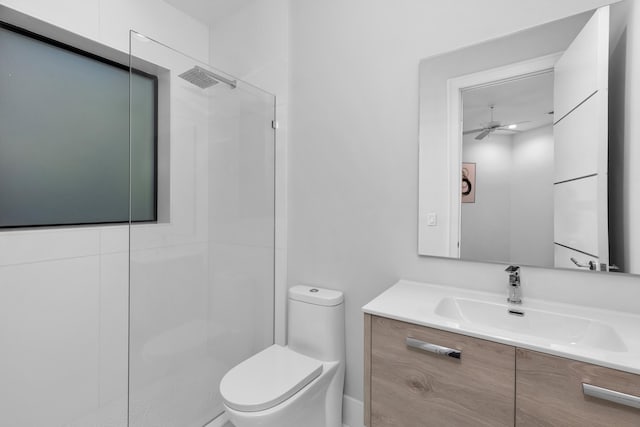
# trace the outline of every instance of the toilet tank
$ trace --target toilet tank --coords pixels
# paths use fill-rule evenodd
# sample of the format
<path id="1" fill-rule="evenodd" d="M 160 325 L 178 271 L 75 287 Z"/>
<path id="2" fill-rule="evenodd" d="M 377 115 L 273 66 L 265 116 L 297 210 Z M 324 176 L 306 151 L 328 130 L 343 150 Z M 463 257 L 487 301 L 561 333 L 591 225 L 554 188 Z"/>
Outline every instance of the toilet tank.
<path id="1" fill-rule="evenodd" d="M 300 285 L 289 288 L 288 307 L 288 346 L 293 350 L 302 354 L 324 361 L 344 361 L 345 355 L 345 337 L 344 298 L 343 293 L 339 291 L 309 286 Z"/>

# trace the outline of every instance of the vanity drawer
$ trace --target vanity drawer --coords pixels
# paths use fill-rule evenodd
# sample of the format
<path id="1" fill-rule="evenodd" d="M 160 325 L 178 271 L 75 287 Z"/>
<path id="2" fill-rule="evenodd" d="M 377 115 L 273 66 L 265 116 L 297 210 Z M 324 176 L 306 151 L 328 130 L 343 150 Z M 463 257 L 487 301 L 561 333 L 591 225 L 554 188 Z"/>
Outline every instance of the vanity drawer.
<path id="1" fill-rule="evenodd" d="M 365 353 L 370 350 L 370 359 L 365 362 L 366 376 L 366 399 L 371 399 L 366 416 L 370 427 L 392 426 L 396 427 L 459 426 L 513 426 L 514 415 L 515 351 L 513 347 L 376 316 L 365 316 L 367 336 Z M 412 347 L 411 345 L 421 346 L 421 342 L 449 348 L 461 352 L 460 359 Z"/>
<path id="2" fill-rule="evenodd" d="M 608 390 L 640 397 L 640 376 L 612 369 L 523 349 L 517 348 L 516 353 L 516 391 L 516 426 L 573 426 L 578 427 L 593 426 L 640 427 L 640 410 L 598 398 L 586 396 L 583 391 L 583 382 L 603 389 L 606 395 Z"/>

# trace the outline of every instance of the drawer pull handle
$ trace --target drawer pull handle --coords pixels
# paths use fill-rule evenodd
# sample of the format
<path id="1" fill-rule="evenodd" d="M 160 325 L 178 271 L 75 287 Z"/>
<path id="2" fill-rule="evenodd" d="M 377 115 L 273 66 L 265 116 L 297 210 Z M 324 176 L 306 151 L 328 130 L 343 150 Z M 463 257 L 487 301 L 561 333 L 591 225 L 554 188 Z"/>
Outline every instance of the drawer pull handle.
<path id="1" fill-rule="evenodd" d="M 407 337 L 406 340 L 406 345 L 409 347 L 433 353 L 440 355 L 443 355 L 457 359 L 461 359 L 461 351 L 433 344 L 418 340 L 413 338 Z"/>
<path id="2" fill-rule="evenodd" d="M 640 409 L 640 397 L 615 391 L 599 387 L 589 384 L 583 383 L 582 386 L 584 395 L 613 402 L 618 404 L 635 408 Z"/>

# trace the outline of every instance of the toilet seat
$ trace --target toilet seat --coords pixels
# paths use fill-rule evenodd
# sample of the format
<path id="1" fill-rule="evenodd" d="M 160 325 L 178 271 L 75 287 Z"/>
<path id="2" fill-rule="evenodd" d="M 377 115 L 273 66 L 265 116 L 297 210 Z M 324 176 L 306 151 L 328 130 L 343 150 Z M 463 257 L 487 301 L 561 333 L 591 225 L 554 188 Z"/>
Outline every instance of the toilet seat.
<path id="1" fill-rule="evenodd" d="M 300 354 L 280 345 L 273 345 L 268 348 L 246 360 L 230 370 L 223 378 L 220 384 L 220 392 L 226 405 L 238 411 L 251 412 L 260 411 L 271 408 L 288 399 L 320 375 L 324 369 L 321 361 Z"/>

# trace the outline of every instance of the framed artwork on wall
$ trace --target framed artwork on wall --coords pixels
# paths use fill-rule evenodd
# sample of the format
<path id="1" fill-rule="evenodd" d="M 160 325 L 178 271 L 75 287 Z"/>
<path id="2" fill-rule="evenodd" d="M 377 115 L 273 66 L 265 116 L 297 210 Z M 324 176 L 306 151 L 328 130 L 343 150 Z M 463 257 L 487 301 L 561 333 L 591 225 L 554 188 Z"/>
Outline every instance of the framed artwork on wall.
<path id="1" fill-rule="evenodd" d="M 461 197 L 461 203 L 475 203 L 476 181 L 476 163 L 462 163 L 462 168 Z"/>

